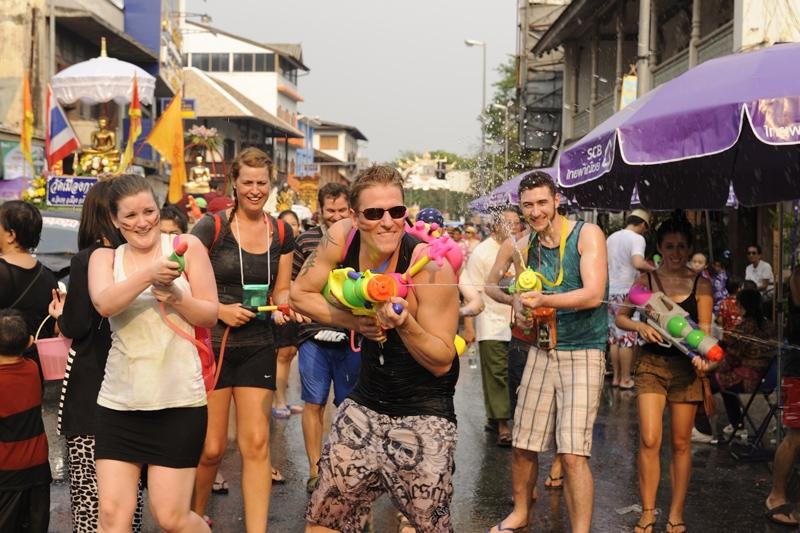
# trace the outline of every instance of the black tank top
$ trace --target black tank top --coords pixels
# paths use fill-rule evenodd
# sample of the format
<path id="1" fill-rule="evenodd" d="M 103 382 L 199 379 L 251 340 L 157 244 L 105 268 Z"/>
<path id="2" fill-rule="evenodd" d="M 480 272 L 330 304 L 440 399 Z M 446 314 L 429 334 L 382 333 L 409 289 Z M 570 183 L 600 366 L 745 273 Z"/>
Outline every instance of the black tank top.
<path id="1" fill-rule="evenodd" d="M 702 276 L 698 275 L 695 279 L 693 285 L 690 295 L 686 299 L 681 302 L 675 302 L 684 309 L 695 322 L 698 323 L 698 316 L 696 294 L 698 280 Z M 643 345 L 642 349 L 648 353 L 665 357 L 670 357 L 674 356 L 685 357 L 684 353 L 674 347 L 667 348 L 656 343 L 647 343 Z M 655 291 L 658 290 L 664 292 L 663 288 L 657 275 L 655 275 L 656 287 L 653 286 L 653 276 L 648 271 L 648 280 L 651 290 Z"/>
<path id="2" fill-rule="evenodd" d="M 456 356 L 450 370 L 443 377 L 436 377 L 416 361 L 405 346 L 396 330 L 388 330 L 387 340 L 383 345 L 365 338 L 361 339 L 361 366 L 358 380 L 349 398 L 379 413 L 394 417 L 427 415 L 443 417 L 455 423 L 456 419 L 453 398 L 459 373 L 459 362 Z M 400 243 L 396 272 L 405 272 L 410 265 L 414 249 L 421 241 L 406 233 Z M 360 233 L 356 233 L 341 265 L 359 271 Z M 379 359 L 383 354 L 383 365 Z"/>

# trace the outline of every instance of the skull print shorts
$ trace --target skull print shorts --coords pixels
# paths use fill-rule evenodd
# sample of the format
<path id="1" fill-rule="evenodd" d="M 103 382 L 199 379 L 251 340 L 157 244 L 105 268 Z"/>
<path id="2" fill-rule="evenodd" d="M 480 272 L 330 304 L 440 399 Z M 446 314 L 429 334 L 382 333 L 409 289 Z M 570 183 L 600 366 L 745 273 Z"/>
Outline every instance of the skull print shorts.
<path id="1" fill-rule="evenodd" d="M 454 422 L 435 416 L 391 417 L 377 413 L 347 398 L 339 407 L 319 464 L 319 481 L 309 502 L 305 518 L 308 522 L 347 533 L 360 533 L 366 523 L 372 504 L 376 498 L 386 491 L 394 503 L 419 533 L 452 532 L 450 505 L 453 492 L 452 480 L 457 432 Z"/>

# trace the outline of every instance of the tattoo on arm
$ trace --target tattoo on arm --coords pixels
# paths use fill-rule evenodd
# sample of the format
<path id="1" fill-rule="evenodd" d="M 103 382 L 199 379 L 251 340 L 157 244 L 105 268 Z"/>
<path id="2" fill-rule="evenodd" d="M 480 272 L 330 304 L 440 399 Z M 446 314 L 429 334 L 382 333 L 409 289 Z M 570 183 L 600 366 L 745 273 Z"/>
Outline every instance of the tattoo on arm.
<path id="1" fill-rule="evenodd" d="M 315 265 L 318 249 L 314 249 L 304 263 L 297 277 L 301 277 L 306 275 Z"/>
<path id="2" fill-rule="evenodd" d="M 330 245 L 336 246 L 339 244 L 327 233 L 325 233 L 321 238 L 319 244 L 319 249 L 323 249 L 328 247 Z"/>

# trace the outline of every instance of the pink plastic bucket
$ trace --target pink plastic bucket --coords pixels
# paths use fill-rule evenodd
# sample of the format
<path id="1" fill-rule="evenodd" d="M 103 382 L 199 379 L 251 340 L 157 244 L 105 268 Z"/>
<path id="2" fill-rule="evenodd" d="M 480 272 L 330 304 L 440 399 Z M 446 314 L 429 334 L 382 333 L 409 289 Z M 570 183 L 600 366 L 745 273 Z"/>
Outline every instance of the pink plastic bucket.
<path id="1" fill-rule="evenodd" d="M 41 339 L 37 338 L 46 320 L 51 317 L 47 316 L 41 323 L 36 333 L 35 342 L 39 356 L 43 375 L 45 380 L 60 380 L 64 378 L 69 351 L 72 343 L 72 339 L 61 336 L 51 338 Z"/>

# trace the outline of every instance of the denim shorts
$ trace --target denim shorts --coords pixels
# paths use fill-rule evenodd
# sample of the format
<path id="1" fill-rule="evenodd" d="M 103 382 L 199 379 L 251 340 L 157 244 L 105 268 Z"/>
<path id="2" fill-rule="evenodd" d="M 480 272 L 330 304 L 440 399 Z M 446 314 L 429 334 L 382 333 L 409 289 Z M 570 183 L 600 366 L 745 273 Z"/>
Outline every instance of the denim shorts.
<path id="1" fill-rule="evenodd" d="M 360 366 L 360 353 L 352 351 L 345 343 L 329 343 L 312 340 L 308 340 L 301 343 L 298 349 L 298 366 L 302 387 L 301 397 L 303 401 L 320 405 L 326 405 L 332 381 L 334 389 L 334 404 L 338 406 L 350 393 L 355 385 L 358 377 Z"/>

